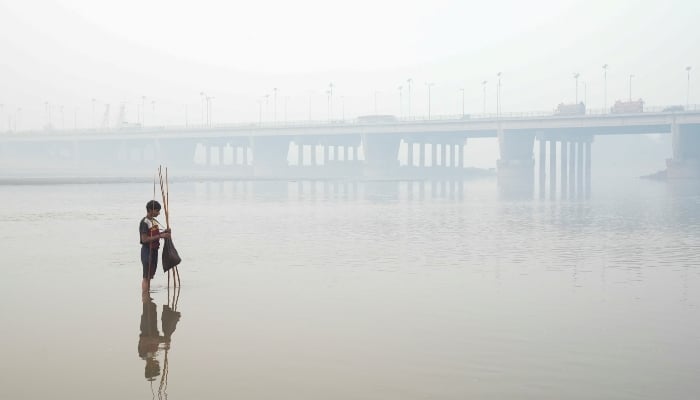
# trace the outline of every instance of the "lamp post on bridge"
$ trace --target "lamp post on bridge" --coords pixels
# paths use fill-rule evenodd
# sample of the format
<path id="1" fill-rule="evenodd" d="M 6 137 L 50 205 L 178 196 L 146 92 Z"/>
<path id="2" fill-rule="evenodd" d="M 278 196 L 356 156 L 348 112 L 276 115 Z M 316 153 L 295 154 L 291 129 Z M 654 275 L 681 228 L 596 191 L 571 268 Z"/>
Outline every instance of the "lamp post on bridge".
<path id="1" fill-rule="evenodd" d="M 410 120 L 411 116 L 411 88 L 412 78 L 408 78 L 410 79 L 407 79 L 408 89 L 408 117 Z"/>
<path id="2" fill-rule="evenodd" d="M 403 116 L 402 96 L 402 92 L 403 86 L 399 85 L 401 86 L 398 86 L 399 98 L 399 118 L 402 118 Z"/>
<path id="3" fill-rule="evenodd" d="M 632 79 L 634 76 L 634 74 L 630 74 L 629 77 L 629 100 L 631 103 L 632 99 Z"/>
<path id="4" fill-rule="evenodd" d="M 690 87 L 690 72 L 692 68 L 691 66 L 687 66 L 685 69 L 687 72 L 687 88 L 686 107 L 686 111 L 689 107 Z"/>
<path id="5" fill-rule="evenodd" d="M 579 73 L 574 73 L 573 76 L 575 80 L 575 103 L 578 104 L 578 79 L 580 75 Z"/>
<path id="6" fill-rule="evenodd" d="M 480 84 L 482 84 L 483 92 L 483 114 L 486 115 L 486 86 L 488 82 L 485 80 Z"/>
<path id="7" fill-rule="evenodd" d="M 498 118 L 500 116 L 501 106 L 501 77 L 502 73 L 498 71 L 497 76 L 497 97 L 496 112 Z"/>
<path id="8" fill-rule="evenodd" d="M 201 116 L 202 126 L 204 126 L 207 124 L 205 118 L 205 109 L 207 108 L 206 101 L 206 94 L 202 91 L 201 93 L 200 91 L 201 104 L 202 102 Z M 206 113 L 208 117 L 208 109 Z"/>
<path id="9" fill-rule="evenodd" d="M 431 83 L 426 82 L 426 83 L 428 90 L 428 99 L 427 97 L 428 103 L 428 120 L 432 119 L 431 118 L 431 87 L 435 85 L 431 81 Z"/>
<path id="10" fill-rule="evenodd" d="M 378 91 L 375 90 L 374 93 L 374 114 L 377 115 L 378 111 L 377 105 L 377 101 Z"/>
<path id="11" fill-rule="evenodd" d="M 604 76 L 604 103 L 603 112 L 607 114 L 607 74 L 608 64 L 604 64 L 602 67 Z"/>
<path id="12" fill-rule="evenodd" d="M 465 89 L 463 88 L 458 89 L 460 90 L 462 99 L 462 118 L 464 118 L 465 114 Z"/>
<path id="13" fill-rule="evenodd" d="M 275 87 L 274 89 L 273 87 L 273 121 L 276 125 L 277 119 L 277 110 L 276 106 L 277 100 L 277 90 L 279 90 Z"/>
<path id="14" fill-rule="evenodd" d="M 329 83 L 329 121 L 332 121 L 333 117 L 333 91 L 334 85 L 331 81 L 331 83 Z"/>
<path id="15" fill-rule="evenodd" d="M 146 96 L 141 96 L 142 101 L 141 108 L 142 126 L 144 127 L 146 126 L 145 121 L 145 113 L 146 115 L 145 108 L 146 110 L 145 104 Z"/>

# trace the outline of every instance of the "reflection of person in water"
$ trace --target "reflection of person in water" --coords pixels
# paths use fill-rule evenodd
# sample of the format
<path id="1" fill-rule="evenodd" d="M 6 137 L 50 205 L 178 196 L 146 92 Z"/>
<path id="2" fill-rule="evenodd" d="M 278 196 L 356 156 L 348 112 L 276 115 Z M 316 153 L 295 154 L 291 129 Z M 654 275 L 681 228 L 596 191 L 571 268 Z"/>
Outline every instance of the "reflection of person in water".
<path id="1" fill-rule="evenodd" d="M 157 325 L 157 311 L 156 304 L 152 302 L 149 297 L 143 297 L 143 309 L 141 317 L 140 328 L 141 332 L 139 337 L 138 348 L 139 357 L 146 361 L 145 374 L 145 378 L 150 381 L 154 381 L 156 376 L 160 375 L 160 366 L 156 357 L 159 343 L 164 339 L 159 333 Z"/>
<path id="2" fill-rule="evenodd" d="M 161 367 L 157 357 L 162 342 L 164 353 L 163 367 L 159 392 L 166 390 L 168 370 L 168 353 L 171 344 L 172 336 L 181 317 L 181 313 L 177 311 L 177 301 L 179 298 L 179 290 L 176 290 L 171 301 L 169 292 L 168 294 L 168 304 L 164 304 L 161 316 L 161 327 L 163 335 L 160 334 L 157 324 L 158 320 L 157 309 L 156 305 L 149 296 L 142 296 L 143 307 L 140 324 L 140 331 L 138 347 L 138 353 L 140 358 L 146 361 L 145 372 L 145 378 L 149 381 L 154 381 L 156 377 L 161 374 Z"/>

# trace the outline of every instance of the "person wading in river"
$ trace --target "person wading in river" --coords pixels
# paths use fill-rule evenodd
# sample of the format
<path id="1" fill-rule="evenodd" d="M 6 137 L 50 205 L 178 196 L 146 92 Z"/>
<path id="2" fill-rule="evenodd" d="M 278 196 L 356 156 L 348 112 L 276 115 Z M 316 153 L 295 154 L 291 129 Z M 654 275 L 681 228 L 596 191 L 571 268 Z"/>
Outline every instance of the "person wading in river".
<path id="1" fill-rule="evenodd" d="M 169 228 L 161 232 L 160 225 L 155 218 L 160 214 L 161 206 L 157 201 L 151 200 L 146 205 L 147 214 L 140 222 L 139 226 L 141 249 L 141 259 L 143 270 L 142 291 L 145 296 L 150 290 L 150 281 L 154 276 L 157 268 L 159 247 L 160 247 L 160 239 L 170 238 L 171 234 Z"/>

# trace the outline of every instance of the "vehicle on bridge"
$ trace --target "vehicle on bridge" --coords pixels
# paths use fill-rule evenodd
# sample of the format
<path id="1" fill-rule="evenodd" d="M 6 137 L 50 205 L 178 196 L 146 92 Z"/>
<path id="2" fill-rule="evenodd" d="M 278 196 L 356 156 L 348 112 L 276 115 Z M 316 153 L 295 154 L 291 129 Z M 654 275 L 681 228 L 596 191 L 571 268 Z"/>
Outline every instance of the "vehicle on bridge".
<path id="1" fill-rule="evenodd" d="M 357 123 L 373 123 L 392 122 L 396 122 L 397 118 L 393 115 L 366 115 L 362 116 L 357 116 Z"/>
<path id="2" fill-rule="evenodd" d="M 638 113 L 642 113 L 643 109 L 644 101 L 641 99 L 634 101 L 623 101 L 617 100 L 611 109 L 611 113 L 615 114 Z"/>
<path id="3" fill-rule="evenodd" d="M 674 105 L 672 106 L 668 106 L 662 109 L 662 112 L 680 112 L 685 111 L 685 110 L 684 106 L 680 105 Z"/>
<path id="4" fill-rule="evenodd" d="M 561 103 L 558 105 L 554 113 L 556 115 L 586 115 L 586 108 L 584 102 L 568 104 Z"/>

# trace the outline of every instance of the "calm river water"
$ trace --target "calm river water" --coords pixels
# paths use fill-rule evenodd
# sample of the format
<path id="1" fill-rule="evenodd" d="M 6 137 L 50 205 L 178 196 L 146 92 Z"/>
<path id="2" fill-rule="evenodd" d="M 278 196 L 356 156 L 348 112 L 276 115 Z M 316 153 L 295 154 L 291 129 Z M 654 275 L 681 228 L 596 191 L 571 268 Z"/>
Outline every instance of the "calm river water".
<path id="1" fill-rule="evenodd" d="M 152 301 L 141 301 L 138 226 L 153 189 L 151 184 L 0 185 L 0 244 L 3 276 L 0 285 L 0 398 L 199 399 L 698 399 L 700 388 L 700 190 L 687 184 L 628 180 L 595 184 L 588 200 L 505 198 L 493 179 L 454 184 L 319 182 L 171 182 L 170 213 L 174 242 L 184 260 L 180 267 L 182 289 L 169 292 L 161 270 L 153 283 Z"/>

